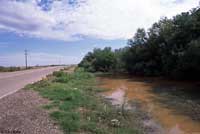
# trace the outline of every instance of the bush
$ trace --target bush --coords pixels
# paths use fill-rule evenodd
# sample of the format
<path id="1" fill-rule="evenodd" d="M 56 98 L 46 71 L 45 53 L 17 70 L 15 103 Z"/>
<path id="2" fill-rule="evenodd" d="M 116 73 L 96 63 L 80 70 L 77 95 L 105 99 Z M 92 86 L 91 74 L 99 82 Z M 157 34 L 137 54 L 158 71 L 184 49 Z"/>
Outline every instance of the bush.
<path id="1" fill-rule="evenodd" d="M 55 71 L 54 73 L 53 71 L 53 76 L 60 77 L 65 75 L 65 72 L 61 71 Z"/>

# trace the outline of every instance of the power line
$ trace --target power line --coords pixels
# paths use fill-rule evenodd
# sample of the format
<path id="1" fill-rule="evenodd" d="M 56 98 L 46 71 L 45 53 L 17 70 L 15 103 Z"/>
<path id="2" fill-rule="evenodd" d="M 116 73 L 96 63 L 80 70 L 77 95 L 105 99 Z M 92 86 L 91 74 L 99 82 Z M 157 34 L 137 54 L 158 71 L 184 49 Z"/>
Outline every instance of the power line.
<path id="1" fill-rule="evenodd" d="M 28 68 L 27 63 L 28 58 L 27 60 L 28 51 L 27 50 L 23 51 L 25 52 L 25 60 L 26 70 Z"/>

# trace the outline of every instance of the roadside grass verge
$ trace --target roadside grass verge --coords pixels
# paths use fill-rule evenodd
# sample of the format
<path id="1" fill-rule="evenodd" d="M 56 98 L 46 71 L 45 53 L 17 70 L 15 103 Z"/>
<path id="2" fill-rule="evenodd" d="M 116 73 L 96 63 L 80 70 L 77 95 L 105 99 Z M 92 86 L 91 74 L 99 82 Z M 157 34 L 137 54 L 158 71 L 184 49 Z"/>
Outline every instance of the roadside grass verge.
<path id="1" fill-rule="evenodd" d="M 64 133 L 69 134 L 140 134 L 143 132 L 137 126 L 136 120 L 132 119 L 131 113 L 127 111 L 126 115 L 122 114 L 120 110 L 114 107 L 97 94 L 104 90 L 99 88 L 96 85 L 96 80 L 94 75 L 90 73 L 86 72 L 82 68 L 78 68 L 72 73 L 68 74 L 63 71 L 59 71 L 55 72 L 51 75 L 44 79 L 34 84 L 26 86 L 26 89 L 31 89 L 39 92 L 41 96 L 49 99 L 50 103 L 42 107 L 49 111 L 50 115 L 60 126 Z"/>

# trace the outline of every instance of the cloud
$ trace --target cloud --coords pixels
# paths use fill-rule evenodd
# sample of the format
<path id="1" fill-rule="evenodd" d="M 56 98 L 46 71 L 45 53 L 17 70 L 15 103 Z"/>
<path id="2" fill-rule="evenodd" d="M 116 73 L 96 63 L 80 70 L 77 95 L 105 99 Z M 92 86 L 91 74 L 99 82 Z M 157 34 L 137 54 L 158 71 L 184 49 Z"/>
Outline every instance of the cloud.
<path id="1" fill-rule="evenodd" d="M 57 54 L 41 53 L 35 52 L 33 52 L 28 55 L 28 64 L 29 66 L 42 65 L 60 64 L 76 64 L 80 62 L 80 58 L 78 58 L 74 56 L 66 56 Z M 13 54 L 8 54 L 0 55 L 0 66 L 20 66 L 25 65 L 25 61 L 24 54 L 22 53 L 11 53 Z"/>
<path id="2" fill-rule="evenodd" d="M 70 0 L 0 0 L 0 29 L 13 32 L 20 35 L 39 38 L 69 41 L 73 41 L 81 38 L 88 37 L 96 38 L 101 39 L 126 39 L 131 37 L 134 33 L 138 27 L 148 28 L 161 17 L 165 16 L 170 17 L 184 11 L 188 11 L 192 8 L 197 6 L 199 1 L 197 0 L 138 0 Z"/>

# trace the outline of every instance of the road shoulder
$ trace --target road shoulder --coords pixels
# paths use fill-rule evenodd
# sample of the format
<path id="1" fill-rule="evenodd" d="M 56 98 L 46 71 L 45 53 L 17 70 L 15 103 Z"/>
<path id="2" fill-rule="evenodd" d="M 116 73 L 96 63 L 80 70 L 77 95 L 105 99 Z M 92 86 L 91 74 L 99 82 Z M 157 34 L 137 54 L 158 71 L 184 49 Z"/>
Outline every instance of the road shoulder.
<path id="1" fill-rule="evenodd" d="M 4 98 L 0 99 L 0 132 L 1 134 L 8 133 L 29 134 L 61 134 L 62 132 L 57 126 L 54 121 L 53 121 L 49 118 L 48 114 L 45 110 L 41 108 L 41 106 L 47 104 L 48 100 L 41 97 L 40 97 L 38 93 L 33 91 L 27 90 L 21 90 L 17 92 Z"/>

